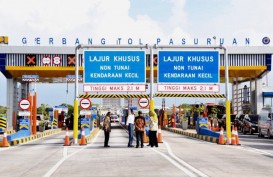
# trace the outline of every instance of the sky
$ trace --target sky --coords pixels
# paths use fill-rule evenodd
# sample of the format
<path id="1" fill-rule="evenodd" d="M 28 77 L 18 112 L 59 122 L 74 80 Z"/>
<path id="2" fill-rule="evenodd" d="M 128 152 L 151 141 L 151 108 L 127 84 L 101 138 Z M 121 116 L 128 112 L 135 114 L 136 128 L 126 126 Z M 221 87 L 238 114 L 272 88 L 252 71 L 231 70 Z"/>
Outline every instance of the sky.
<path id="1" fill-rule="evenodd" d="M 143 0 L 117 0 L 113 1 L 105 0 L 80 0 L 76 1 L 68 0 L 49 0 L 45 1 L 29 0 L 0 0 L 1 7 L 0 16 L 0 36 L 9 36 L 9 45 L 13 46 L 17 45 L 22 46 L 21 38 L 26 37 L 28 41 L 27 46 L 35 45 L 34 38 L 41 37 L 41 45 L 48 46 L 48 38 L 53 37 L 55 46 L 61 45 L 61 38 L 66 37 L 69 45 L 75 46 L 74 42 L 77 37 L 81 43 L 86 43 L 88 38 L 92 37 L 95 44 L 100 42 L 101 37 L 107 39 L 107 44 L 115 44 L 118 37 L 123 39 L 121 44 L 126 44 L 126 39 L 131 38 L 135 41 L 141 39 L 144 43 L 155 44 L 157 38 L 161 38 L 161 44 L 168 44 L 170 39 L 173 39 L 174 44 L 180 45 L 182 38 L 186 38 L 189 45 L 192 44 L 194 37 L 200 39 L 200 44 L 205 44 L 207 38 L 216 37 L 216 41 L 219 42 L 220 38 L 225 38 L 225 46 L 232 46 L 233 38 L 237 38 L 237 46 L 245 46 L 244 39 L 251 38 L 251 46 L 262 45 L 261 40 L 264 37 L 272 37 L 273 26 L 272 19 L 272 14 L 273 0 L 263 0 L 259 1 L 251 0 Z M 73 104 L 74 92 L 74 85 L 70 84 L 68 87 L 68 97 L 66 91 L 67 86 L 64 84 L 51 84 L 45 87 L 44 83 L 36 85 L 38 96 L 38 104 L 45 103 L 52 106 L 67 102 Z M 6 80 L 2 73 L 0 73 L 0 105 L 6 106 Z M 166 101 L 168 105 L 185 101 L 196 102 L 196 99 L 177 98 Z M 221 93 L 224 93 L 224 87 L 221 83 Z M 155 101 L 161 106 L 161 100 Z M 272 72 L 267 76 L 271 79 Z M 99 99 L 93 102 L 100 103 Z"/>

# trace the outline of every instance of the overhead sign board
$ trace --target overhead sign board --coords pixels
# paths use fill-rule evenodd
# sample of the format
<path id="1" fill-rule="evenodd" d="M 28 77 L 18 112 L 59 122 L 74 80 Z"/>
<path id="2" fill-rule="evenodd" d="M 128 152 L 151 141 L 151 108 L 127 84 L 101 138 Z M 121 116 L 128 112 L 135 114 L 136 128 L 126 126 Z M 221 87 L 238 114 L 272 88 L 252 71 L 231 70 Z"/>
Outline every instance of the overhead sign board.
<path id="1" fill-rule="evenodd" d="M 29 109 L 30 105 L 30 101 L 26 99 L 23 99 L 19 101 L 19 105 L 20 109 L 25 110 Z"/>
<path id="2" fill-rule="evenodd" d="M 158 83 L 219 83 L 219 51 L 158 51 Z"/>
<path id="3" fill-rule="evenodd" d="M 146 79 L 146 66 L 145 51 L 136 50 L 132 51 L 99 51 L 85 50 L 84 53 L 84 83 L 145 83 Z"/>
<path id="4" fill-rule="evenodd" d="M 39 75 L 22 75 L 22 81 L 29 82 L 38 82 L 39 80 Z"/>
<path id="5" fill-rule="evenodd" d="M 220 92 L 220 85 L 218 84 L 158 84 L 157 87 L 157 91 L 162 92 Z"/>
<path id="6" fill-rule="evenodd" d="M 141 108 L 145 108 L 149 106 L 149 99 L 147 98 L 140 98 L 138 101 L 138 103 Z"/>
<path id="7" fill-rule="evenodd" d="M 83 87 L 83 92 L 146 92 L 146 85 L 144 84 L 140 85 L 140 84 L 133 85 L 117 84 L 98 84 L 100 85 L 94 84 L 84 84 Z"/>
<path id="8" fill-rule="evenodd" d="M 76 76 L 74 75 L 66 75 L 66 79 L 67 81 L 71 81 L 75 82 L 76 78 L 75 80 Z M 82 75 L 78 75 L 78 81 L 82 81 L 83 79 Z"/>

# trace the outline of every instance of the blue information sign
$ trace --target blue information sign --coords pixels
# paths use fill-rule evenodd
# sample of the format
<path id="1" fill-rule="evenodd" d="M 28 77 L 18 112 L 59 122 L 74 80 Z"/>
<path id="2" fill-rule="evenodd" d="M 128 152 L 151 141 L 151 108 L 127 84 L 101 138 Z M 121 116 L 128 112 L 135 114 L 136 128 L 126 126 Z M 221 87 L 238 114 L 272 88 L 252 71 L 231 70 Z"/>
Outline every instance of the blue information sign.
<path id="1" fill-rule="evenodd" d="M 219 51 L 158 51 L 158 83 L 219 83 Z"/>
<path id="2" fill-rule="evenodd" d="M 90 124 L 90 119 L 88 118 L 81 118 L 80 122 L 81 120 L 81 127 L 83 127 L 88 128 Z"/>
<path id="3" fill-rule="evenodd" d="M 145 51 L 92 51 L 88 50 L 84 52 L 84 82 L 87 83 L 145 83 L 146 79 L 146 74 Z"/>
<path id="4" fill-rule="evenodd" d="M 19 129 L 22 130 L 28 130 L 30 125 L 30 123 L 29 119 L 20 119 L 19 122 L 19 126 L 20 124 Z"/>

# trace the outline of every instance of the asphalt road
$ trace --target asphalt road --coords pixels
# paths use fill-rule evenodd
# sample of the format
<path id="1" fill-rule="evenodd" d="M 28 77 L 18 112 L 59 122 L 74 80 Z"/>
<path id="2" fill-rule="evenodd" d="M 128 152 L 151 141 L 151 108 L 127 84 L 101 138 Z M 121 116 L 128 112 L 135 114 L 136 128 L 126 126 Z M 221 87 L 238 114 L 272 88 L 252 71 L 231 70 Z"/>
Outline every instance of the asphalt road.
<path id="1" fill-rule="evenodd" d="M 63 146 L 65 132 L 30 142 L 26 144 L 7 148 L 0 148 L 0 176 L 29 176 L 33 177 L 38 176 L 96 176 L 133 176 L 140 177 L 153 176 L 172 177 L 177 176 L 181 177 L 186 176 L 212 176 L 223 177 L 228 176 L 245 177 L 273 176 L 273 156 L 272 152 L 273 140 L 262 139 L 252 135 L 240 135 L 241 146 L 219 145 L 195 139 L 185 136 L 164 131 L 162 133 L 164 143 L 160 143 L 158 148 L 153 148 L 146 146 L 143 148 L 127 148 L 128 136 L 126 131 L 117 124 L 115 124 L 110 135 L 109 148 L 104 148 L 103 145 L 104 136 L 103 131 L 99 132 L 94 141 L 86 146 L 81 146 L 77 145 L 71 146 Z"/>

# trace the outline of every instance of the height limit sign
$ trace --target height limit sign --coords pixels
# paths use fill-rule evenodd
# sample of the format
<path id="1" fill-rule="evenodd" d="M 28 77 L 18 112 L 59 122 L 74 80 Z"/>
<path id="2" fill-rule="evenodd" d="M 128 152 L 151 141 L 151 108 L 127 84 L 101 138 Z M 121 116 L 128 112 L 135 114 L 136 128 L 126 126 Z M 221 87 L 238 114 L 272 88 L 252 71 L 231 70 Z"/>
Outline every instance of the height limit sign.
<path id="1" fill-rule="evenodd" d="M 149 105 L 149 99 L 147 98 L 140 98 L 138 101 L 139 106 L 142 108 L 147 108 Z"/>

